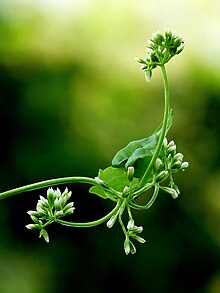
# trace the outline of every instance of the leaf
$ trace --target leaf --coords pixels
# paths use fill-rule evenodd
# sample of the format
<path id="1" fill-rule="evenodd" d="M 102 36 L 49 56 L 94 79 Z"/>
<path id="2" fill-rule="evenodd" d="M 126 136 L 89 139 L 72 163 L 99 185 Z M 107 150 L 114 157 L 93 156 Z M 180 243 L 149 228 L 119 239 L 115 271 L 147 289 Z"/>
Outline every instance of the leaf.
<path id="1" fill-rule="evenodd" d="M 111 166 L 103 170 L 100 169 L 98 175 L 99 179 L 103 180 L 108 186 L 115 190 L 119 192 L 122 192 L 125 186 L 129 186 L 130 184 L 126 171 L 120 168 L 115 168 Z M 101 186 L 94 186 L 90 188 L 89 192 L 97 195 L 103 198 L 109 198 L 112 196 Z M 139 180 L 134 178 L 132 182 L 132 184 L 138 183 L 136 182 Z"/>
<path id="2" fill-rule="evenodd" d="M 130 142 L 126 147 L 117 152 L 112 161 L 112 166 L 117 168 L 124 167 L 127 169 L 130 166 L 134 166 L 135 170 L 135 177 L 141 178 L 140 177 L 141 175 L 147 167 L 150 161 L 151 157 L 152 157 L 157 146 L 157 145 L 162 128 L 163 123 L 161 123 L 154 132 L 153 134 L 146 138 L 141 139 Z M 166 133 L 167 133 L 172 123 L 173 119 L 173 113 L 172 108 L 169 113 L 168 121 L 167 126 Z"/>
<path id="3" fill-rule="evenodd" d="M 159 136 L 155 134 L 154 134 L 142 142 L 144 143 L 140 145 L 139 148 L 136 149 L 128 159 L 125 165 L 126 169 L 130 166 L 134 166 L 133 165 L 137 159 L 139 159 L 147 157 L 152 157 L 155 149 L 156 148 Z"/>
<path id="4" fill-rule="evenodd" d="M 145 145 L 150 144 L 151 137 L 148 138 L 140 139 L 141 140 L 136 140 L 131 142 L 125 147 L 119 151 L 117 153 L 113 159 L 112 162 L 112 166 L 114 167 L 118 167 L 125 166 L 125 161 L 127 161 L 132 155 L 136 150 L 144 146 Z"/>
<path id="5" fill-rule="evenodd" d="M 117 191 L 118 191 L 122 192 L 125 186 L 130 184 L 127 176 L 127 172 L 122 169 L 118 168 L 115 168 L 110 166 L 110 167 L 107 168 L 103 170 L 99 170 L 99 173 L 98 177 L 108 184 L 111 187 Z"/>
<path id="6" fill-rule="evenodd" d="M 103 198 L 103 199 L 107 199 L 109 197 L 106 191 L 100 186 L 92 186 L 89 190 L 90 193 L 95 194 Z"/>

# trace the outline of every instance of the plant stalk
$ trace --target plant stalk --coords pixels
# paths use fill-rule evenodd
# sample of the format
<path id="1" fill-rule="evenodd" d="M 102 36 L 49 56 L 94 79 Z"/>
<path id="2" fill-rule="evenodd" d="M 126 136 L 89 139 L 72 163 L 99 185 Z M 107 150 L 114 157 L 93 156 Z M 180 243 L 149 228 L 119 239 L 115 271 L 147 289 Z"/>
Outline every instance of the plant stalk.
<path id="1" fill-rule="evenodd" d="M 61 184 L 78 183 L 85 183 L 95 185 L 97 185 L 97 183 L 95 179 L 87 177 L 64 177 L 62 178 L 52 179 L 39 182 L 16 188 L 0 193 L 0 200 L 17 194 L 29 191 L 52 186 Z"/>
<path id="2" fill-rule="evenodd" d="M 133 202 L 129 202 L 129 206 L 135 209 L 140 210 L 144 210 L 148 209 L 152 206 L 156 199 L 159 191 L 159 185 L 156 185 L 152 196 L 148 202 L 146 203 L 148 204 L 142 205 L 136 204 Z"/>
<path id="3" fill-rule="evenodd" d="M 139 184 L 139 188 L 143 187 L 146 183 L 148 179 L 148 177 L 152 170 L 154 166 L 156 160 L 158 156 L 163 143 L 164 138 L 165 138 L 168 121 L 169 113 L 169 90 L 167 74 L 166 72 L 165 65 L 161 65 L 162 75 L 163 75 L 164 91 L 164 104 L 165 102 L 164 111 L 163 124 L 156 149 L 152 158 Z"/>
<path id="4" fill-rule="evenodd" d="M 115 214 L 116 214 L 119 209 L 121 206 L 121 201 L 118 201 L 114 209 L 109 213 L 105 216 L 97 220 L 88 222 L 81 223 L 65 221 L 64 220 L 56 219 L 56 223 L 58 223 L 65 226 L 74 227 L 91 227 L 99 225 L 103 223 L 109 219 Z"/>

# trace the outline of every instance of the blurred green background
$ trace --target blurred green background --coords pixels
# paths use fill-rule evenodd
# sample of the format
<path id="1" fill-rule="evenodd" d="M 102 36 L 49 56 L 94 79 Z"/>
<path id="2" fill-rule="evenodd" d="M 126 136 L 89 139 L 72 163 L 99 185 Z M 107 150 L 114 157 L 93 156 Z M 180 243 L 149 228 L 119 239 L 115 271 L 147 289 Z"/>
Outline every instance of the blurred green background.
<path id="1" fill-rule="evenodd" d="M 96 0 L 0 0 L 0 102 L 1 156 L 0 177 L 1 191 L 38 181 L 58 177 L 79 175 L 95 177 L 99 169 L 109 166 L 115 153 L 130 141 L 149 135 L 161 121 L 163 110 L 163 91 L 160 71 L 155 71 L 151 82 L 147 85 L 134 57 L 145 57 L 145 45 L 152 32 L 170 27 L 185 38 L 185 48 L 183 53 L 173 59 L 167 67 L 170 82 L 171 102 L 176 118 L 168 137 L 175 140 L 179 151 L 184 153 L 185 159 L 191 163 L 186 173 L 177 174 L 176 181 L 181 189 L 181 195 L 176 201 L 162 193 L 155 204 L 148 212 L 136 212 L 137 224 L 144 226 L 143 236 L 148 242 L 144 245 L 137 245 L 137 253 L 133 256 L 125 256 L 123 249 L 123 233 L 117 225 L 109 231 L 105 225 L 89 229 L 73 229 L 56 225 L 49 227 L 50 245 L 38 238 L 37 234 L 24 228 L 30 221 L 26 211 L 34 209 L 39 195 L 44 195 L 46 190 L 36 191 L 2 200 L 0 207 L 0 293 L 20 292 L 24 293 L 97 292 L 155 292 L 193 292 L 220 293 L 220 126 L 219 122 L 220 104 L 220 0 L 161 0 L 118 1 Z M 74 219 L 84 221 L 96 219 L 112 209 L 112 204 L 88 194 L 88 187 L 70 184 L 76 208 Z"/>

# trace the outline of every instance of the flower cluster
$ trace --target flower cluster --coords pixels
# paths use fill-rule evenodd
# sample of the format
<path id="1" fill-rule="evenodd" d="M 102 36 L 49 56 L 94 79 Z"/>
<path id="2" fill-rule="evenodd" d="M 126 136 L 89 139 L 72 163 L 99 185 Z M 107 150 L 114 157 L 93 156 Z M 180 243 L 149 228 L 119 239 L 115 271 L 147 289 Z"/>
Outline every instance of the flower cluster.
<path id="1" fill-rule="evenodd" d="M 176 145 L 173 140 L 168 143 L 167 139 L 165 138 L 163 142 L 163 146 L 160 157 L 157 158 L 155 164 L 154 171 L 155 169 L 156 178 L 156 182 L 160 183 L 168 178 L 170 179 L 169 187 L 165 186 L 160 186 L 161 189 L 166 192 L 171 194 L 174 199 L 177 198 L 180 193 L 178 186 L 174 183 L 172 174 L 177 172 L 180 170 L 184 171 L 189 165 L 189 163 L 183 160 L 184 157 L 182 153 L 177 153 L 176 150 Z"/>
<path id="2" fill-rule="evenodd" d="M 146 242 L 143 238 L 137 235 L 143 231 L 143 227 L 141 226 L 136 226 L 133 219 L 130 219 L 127 225 L 127 229 L 126 236 L 124 243 L 124 249 L 127 256 L 130 253 L 134 254 L 135 252 L 136 254 L 136 249 L 133 243 L 130 239 L 131 238 L 132 238 L 142 244 Z"/>
<path id="3" fill-rule="evenodd" d="M 136 58 L 137 61 L 141 64 L 141 68 L 145 73 L 145 77 L 147 81 L 149 81 L 152 75 L 152 70 L 158 66 L 161 66 L 168 62 L 172 57 L 178 54 L 182 51 L 184 47 L 184 43 L 181 37 L 175 35 L 175 33 L 174 33 L 169 30 L 165 30 L 164 34 L 160 33 L 159 31 L 152 34 L 152 38 L 148 41 L 147 51 L 148 55 L 145 59 L 140 58 Z"/>
<path id="4" fill-rule="evenodd" d="M 156 162 L 155 163 L 155 171 L 160 171 L 163 169 L 162 173 L 166 174 L 163 172 L 176 172 L 180 170 L 185 170 L 189 165 L 189 163 L 183 160 L 184 157 L 182 153 L 176 153 L 176 145 L 173 140 L 168 143 L 167 138 L 165 138 L 163 142 L 163 146 L 161 154 L 161 156 L 157 158 Z M 161 171 L 157 177 L 157 181 L 159 181 L 163 178 Z M 161 178 L 161 179 L 158 178 L 162 177 Z"/>
<path id="5" fill-rule="evenodd" d="M 75 208 L 73 207 L 74 203 L 73 202 L 67 203 L 71 197 L 72 191 L 68 192 L 67 187 L 62 194 L 58 187 L 55 191 L 50 187 L 47 191 L 47 198 L 41 196 L 37 203 L 36 207 L 36 211 L 31 210 L 27 212 L 30 216 L 34 223 L 35 224 L 29 224 L 25 226 L 31 230 L 40 230 L 40 238 L 42 235 L 46 242 L 49 242 L 49 237 L 45 227 L 55 221 L 59 218 L 69 215 L 73 213 Z"/>

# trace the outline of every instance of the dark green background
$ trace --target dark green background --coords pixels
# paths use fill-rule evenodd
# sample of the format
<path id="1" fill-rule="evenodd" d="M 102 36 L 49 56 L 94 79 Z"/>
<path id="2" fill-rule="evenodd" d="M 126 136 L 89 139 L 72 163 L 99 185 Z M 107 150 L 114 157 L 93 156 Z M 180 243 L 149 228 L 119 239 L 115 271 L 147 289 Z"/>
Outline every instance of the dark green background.
<path id="1" fill-rule="evenodd" d="M 104 1 L 50 1 L 46 4 L 41 1 L 10 1 L 0 2 L 0 118 L 1 140 L 0 191 L 47 179 L 78 175 L 96 177 L 99 169 L 109 166 L 115 153 L 130 141 L 149 135 L 161 121 L 163 110 L 163 92 L 161 74 L 156 70 L 149 85 L 145 83 L 144 77 L 133 57 L 145 57 L 145 45 L 152 32 L 158 29 L 163 30 L 169 26 L 182 34 L 186 44 L 183 53 L 173 59 L 167 67 L 170 82 L 171 102 L 175 115 L 174 124 L 167 138 L 175 140 L 179 151 L 184 153 L 185 159 L 190 162 L 190 167 L 185 173 L 177 174 L 176 180 L 181 190 L 181 196 L 175 201 L 166 194 L 160 194 L 154 206 L 147 212 L 135 212 L 137 224 L 144 227 L 143 236 L 148 242 L 143 245 L 137 245 L 137 255 L 125 256 L 123 249 L 124 236 L 118 224 L 109 230 L 105 225 L 88 229 L 62 227 L 55 224 L 49 227 L 50 245 L 38 238 L 38 234 L 24 228 L 30 221 L 26 211 L 35 208 L 39 194 L 45 195 L 46 189 L 16 196 L 0 201 L 0 293 L 20 292 L 25 293 L 96 292 L 141 292 L 220 293 L 220 172 L 219 168 L 220 152 L 220 132 L 219 119 L 220 101 L 219 42 L 216 32 L 220 24 L 218 17 L 219 7 L 217 1 L 196 1 L 192 3 L 181 1 L 163 1 L 159 3 L 151 1 Z M 111 210 L 113 204 L 88 193 L 88 187 L 77 184 L 68 186 L 72 191 L 76 209 L 73 219 L 83 221 L 94 220 Z"/>

